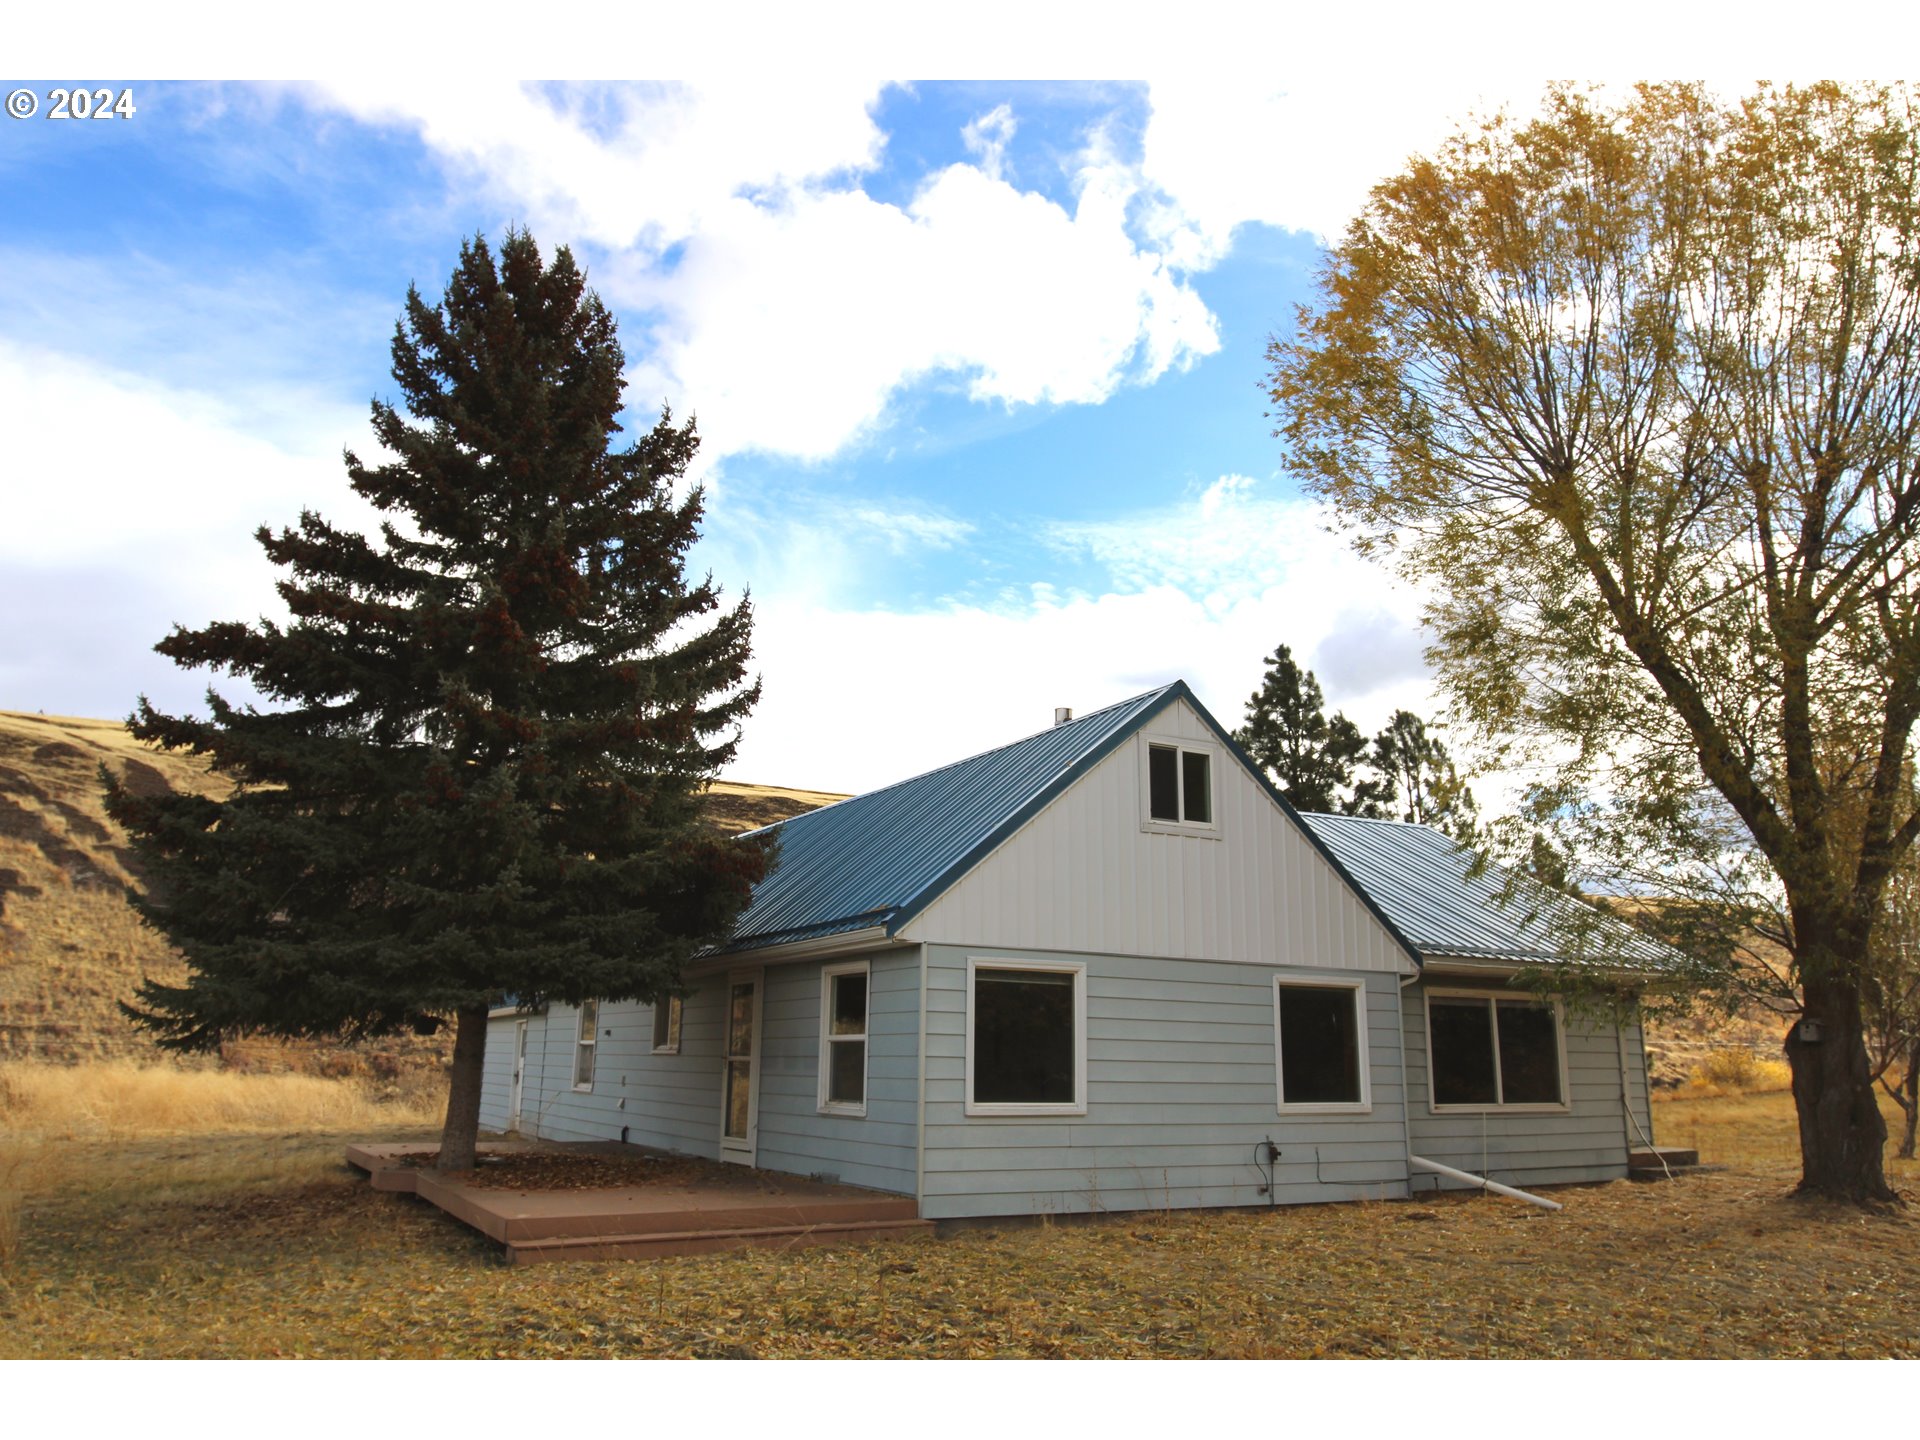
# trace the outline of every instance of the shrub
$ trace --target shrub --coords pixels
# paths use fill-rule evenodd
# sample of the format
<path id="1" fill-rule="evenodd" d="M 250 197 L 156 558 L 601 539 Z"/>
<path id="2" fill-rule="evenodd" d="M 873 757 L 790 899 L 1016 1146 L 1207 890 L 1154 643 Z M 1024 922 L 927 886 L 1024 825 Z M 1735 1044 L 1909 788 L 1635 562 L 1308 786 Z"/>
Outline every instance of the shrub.
<path id="1" fill-rule="evenodd" d="M 1746 1049 L 1726 1048 L 1713 1051 L 1689 1073 L 1689 1087 L 1697 1092 L 1742 1093 L 1783 1090 L 1791 1085 L 1790 1067 L 1783 1060 L 1765 1059 Z"/>

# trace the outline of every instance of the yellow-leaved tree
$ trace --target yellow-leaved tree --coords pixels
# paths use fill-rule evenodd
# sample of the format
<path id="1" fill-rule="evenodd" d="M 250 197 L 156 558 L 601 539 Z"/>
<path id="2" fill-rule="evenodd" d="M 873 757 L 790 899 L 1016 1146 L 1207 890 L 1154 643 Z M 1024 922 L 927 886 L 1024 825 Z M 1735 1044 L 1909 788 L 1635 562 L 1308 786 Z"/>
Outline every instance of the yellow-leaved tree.
<path id="1" fill-rule="evenodd" d="M 1686 916 L 1717 895 L 1729 934 L 1762 909 L 1779 914 L 1797 1020 L 1787 1040 L 1807 1191 L 1860 1200 L 1891 1199 L 1863 1021 L 1886 890 L 1920 828 L 1907 773 L 1920 696 L 1920 137 L 1911 89 L 1826 85 L 1762 89 L 1734 104 L 1688 85 L 1644 86 L 1619 99 L 1563 86 L 1548 93 L 1535 119 L 1476 122 L 1380 185 L 1326 263 L 1322 299 L 1270 347 L 1270 391 L 1288 462 L 1359 537 L 1431 592 L 1432 658 L 1455 713 L 1501 760 L 1538 766 L 1533 819 L 1560 829 L 1586 870 L 1694 896 Z M 1820 762 L 1833 753 L 1862 757 L 1842 772 Z"/>

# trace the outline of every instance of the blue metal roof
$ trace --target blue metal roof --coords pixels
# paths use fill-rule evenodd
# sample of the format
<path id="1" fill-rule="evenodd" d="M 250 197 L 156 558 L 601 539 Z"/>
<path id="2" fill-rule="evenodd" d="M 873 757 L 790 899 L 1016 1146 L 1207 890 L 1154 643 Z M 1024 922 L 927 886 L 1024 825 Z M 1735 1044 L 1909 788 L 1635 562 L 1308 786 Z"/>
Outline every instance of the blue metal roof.
<path id="1" fill-rule="evenodd" d="M 1300 818 L 1342 862 L 1343 866 L 1424 957 L 1505 960 L 1525 964 L 1589 963 L 1614 968 L 1659 971 L 1675 968 L 1682 958 L 1667 946 L 1579 901 L 1490 862 L 1479 875 L 1469 875 L 1471 856 L 1446 835 L 1425 826 L 1322 814 L 1303 814 Z M 1502 895 L 1511 883 L 1512 897 L 1503 904 Z"/>
<path id="2" fill-rule="evenodd" d="M 883 925 L 891 934 L 1149 719 L 1177 698 L 1194 699 L 1183 682 L 1177 682 L 940 769 L 764 827 L 779 838 L 778 863 L 755 890 L 727 951 L 812 939 Z"/>

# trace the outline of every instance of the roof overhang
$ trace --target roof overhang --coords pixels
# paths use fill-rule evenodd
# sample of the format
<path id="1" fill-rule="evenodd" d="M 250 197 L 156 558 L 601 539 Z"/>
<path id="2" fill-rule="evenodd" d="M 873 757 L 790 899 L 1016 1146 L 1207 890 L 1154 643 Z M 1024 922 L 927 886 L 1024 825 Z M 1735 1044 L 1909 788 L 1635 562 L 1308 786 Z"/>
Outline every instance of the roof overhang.
<path id="1" fill-rule="evenodd" d="M 709 975 L 747 966 L 808 960 L 830 955 L 894 948 L 906 943 L 895 938 L 883 923 L 856 930 L 728 950 L 703 956 L 684 967 L 688 975 Z"/>
<path id="2" fill-rule="evenodd" d="M 1430 950 L 1422 952 L 1424 972 L 1430 976 L 1468 977 L 1487 979 L 1508 979 L 1527 971 L 1550 972 L 1576 968 L 1560 957 L 1495 957 L 1458 954 Z M 1581 978 L 1642 987 L 1653 985 L 1666 977 L 1642 967 L 1583 963 L 1577 966 Z"/>

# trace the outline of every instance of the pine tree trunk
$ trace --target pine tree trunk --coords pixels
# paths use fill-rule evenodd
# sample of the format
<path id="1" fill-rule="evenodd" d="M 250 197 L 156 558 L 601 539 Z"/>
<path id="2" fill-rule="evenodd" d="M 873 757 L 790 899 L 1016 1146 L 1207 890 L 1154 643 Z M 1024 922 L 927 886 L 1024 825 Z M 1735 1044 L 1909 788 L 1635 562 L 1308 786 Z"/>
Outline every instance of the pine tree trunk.
<path id="1" fill-rule="evenodd" d="M 457 1014 L 455 1042 L 450 1077 L 449 1101 L 436 1168 L 440 1173 L 468 1171 L 475 1168 L 488 1014 L 485 1004 L 461 1009 Z"/>
<path id="2" fill-rule="evenodd" d="M 1787 1036 L 1785 1048 L 1791 1070 L 1803 1165 L 1799 1192 L 1855 1202 L 1895 1200 L 1884 1173 L 1883 1154 L 1887 1133 L 1870 1074 L 1858 987 L 1843 980 L 1824 978 L 1802 984 L 1803 1015 Z"/>

